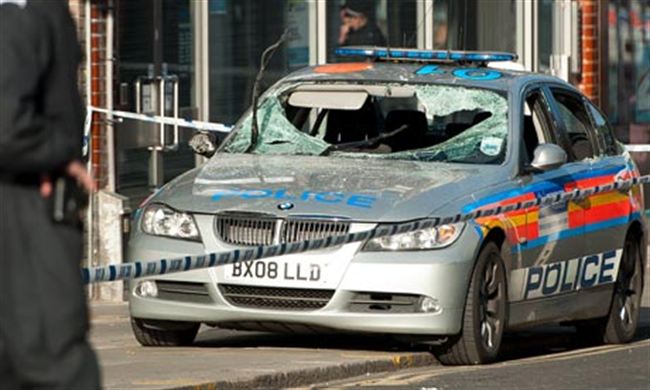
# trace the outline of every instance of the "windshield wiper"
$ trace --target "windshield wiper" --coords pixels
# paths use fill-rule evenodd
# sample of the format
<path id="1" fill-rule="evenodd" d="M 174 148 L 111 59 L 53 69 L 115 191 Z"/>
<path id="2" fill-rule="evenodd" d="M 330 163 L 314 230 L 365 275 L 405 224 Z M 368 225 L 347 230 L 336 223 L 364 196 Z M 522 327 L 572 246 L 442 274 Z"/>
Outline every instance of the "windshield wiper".
<path id="1" fill-rule="evenodd" d="M 335 145 L 331 145 L 322 153 L 325 155 L 333 151 L 339 151 L 349 149 L 354 149 L 373 146 L 380 141 L 394 136 L 400 133 L 408 128 L 408 125 L 405 124 L 390 132 L 384 133 L 372 138 L 366 140 L 344 143 Z"/>

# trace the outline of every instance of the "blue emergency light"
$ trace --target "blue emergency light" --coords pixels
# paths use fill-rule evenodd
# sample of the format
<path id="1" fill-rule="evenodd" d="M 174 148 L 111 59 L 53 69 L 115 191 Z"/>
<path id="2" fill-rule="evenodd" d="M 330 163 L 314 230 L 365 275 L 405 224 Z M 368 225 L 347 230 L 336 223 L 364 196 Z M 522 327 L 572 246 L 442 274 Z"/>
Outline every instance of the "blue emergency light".
<path id="1" fill-rule="evenodd" d="M 363 57 L 377 60 L 418 61 L 434 61 L 457 62 L 491 62 L 516 61 L 518 57 L 515 53 L 501 52 L 456 51 L 392 48 L 355 46 L 337 47 L 335 54 L 342 57 Z"/>

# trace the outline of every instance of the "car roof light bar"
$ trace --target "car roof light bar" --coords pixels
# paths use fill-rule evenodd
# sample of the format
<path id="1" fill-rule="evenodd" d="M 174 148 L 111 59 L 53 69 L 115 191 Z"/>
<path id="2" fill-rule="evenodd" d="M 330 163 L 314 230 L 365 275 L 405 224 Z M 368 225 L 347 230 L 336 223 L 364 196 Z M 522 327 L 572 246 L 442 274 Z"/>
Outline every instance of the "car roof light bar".
<path id="1" fill-rule="evenodd" d="M 471 62 L 492 62 L 515 61 L 519 58 L 515 53 L 501 52 L 456 51 L 393 48 L 354 46 L 348 46 L 346 47 L 340 47 L 335 50 L 336 55 L 342 57 L 364 57 L 377 60 L 420 61 Z"/>

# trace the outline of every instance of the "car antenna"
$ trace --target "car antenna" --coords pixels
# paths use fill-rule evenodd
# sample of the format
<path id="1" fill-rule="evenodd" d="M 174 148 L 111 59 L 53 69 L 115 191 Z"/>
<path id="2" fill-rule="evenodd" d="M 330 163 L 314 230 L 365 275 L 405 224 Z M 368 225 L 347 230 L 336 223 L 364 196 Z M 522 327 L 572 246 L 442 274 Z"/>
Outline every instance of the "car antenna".
<path id="1" fill-rule="evenodd" d="M 387 24 L 387 35 L 386 40 L 387 62 L 390 62 L 390 33 L 391 31 L 390 24 Z"/>
<path id="2" fill-rule="evenodd" d="M 466 33 L 465 28 L 467 24 L 468 9 L 467 8 L 467 0 L 464 1 L 463 12 L 463 16 L 460 28 L 461 42 L 461 50 L 464 51 L 466 50 Z"/>
<path id="3" fill-rule="evenodd" d="M 413 33 L 411 33 L 411 37 L 407 40 L 404 43 L 406 47 L 409 47 L 413 45 L 415 40 L 417 37 L 417 31 L 421 28 L 429 14 L 433 11 L 433 7 L 434 3 L 433 1 L 429 5 L 420 19 Z"/>
<path id="4" fill-rule="evenodd" d="M 285 41 L 289 35 L 289 28 L 287 28 L 276 42 L 266 48 L 261 56 L 260 65 L 253 87 L 252 95 L 252 108 L 253 112 L 252 116 L 251 137 L 251 143 L 245 152 L 250 152 L 257 144 L 259 136 L 259 130 L 257 118 L 257 114 L 259 94 L 259 86 L 267 66 L 268 66 L 272 57 L 275 52 Z"/>

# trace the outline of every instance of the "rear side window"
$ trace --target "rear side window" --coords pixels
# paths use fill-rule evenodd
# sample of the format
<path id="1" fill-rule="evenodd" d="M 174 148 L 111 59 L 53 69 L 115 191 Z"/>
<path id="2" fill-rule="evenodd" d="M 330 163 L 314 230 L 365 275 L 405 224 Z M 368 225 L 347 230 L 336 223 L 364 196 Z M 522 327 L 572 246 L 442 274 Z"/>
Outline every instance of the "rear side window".
<path id="1" fill-rule="evenodd" d="M 591 103 L 587 103 L 587 106 L 592 118 L 596 132 L 597 141 L 599 145 L 602 154 L 610 155 L 614 155 L 618 154 L 617 144 L 613 134 L 612 130 L 604 116 Z"/>
<path id="2" fill-rule="evenodd" d="M 581 98 L 571 93 L 556 89 L 552 89 L 552 93 L 558 107 L 560 118 L 564 124 L 571 146 L 571 150 L 569 154 L 574 156 L 575 160 L 579 161 L 590 158 L 595 157 L 594 148 L 590 137 L 591 121 Z"/>

